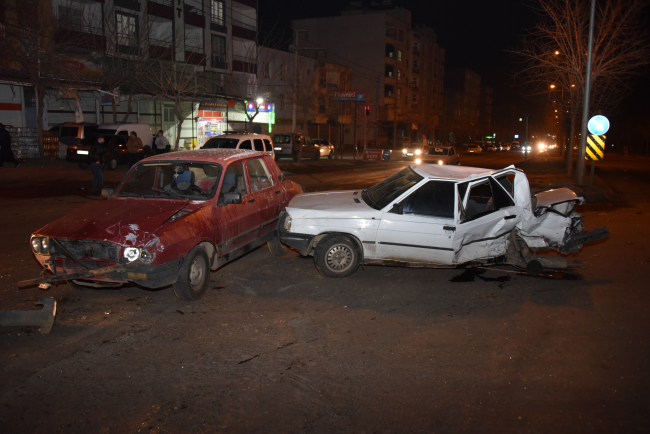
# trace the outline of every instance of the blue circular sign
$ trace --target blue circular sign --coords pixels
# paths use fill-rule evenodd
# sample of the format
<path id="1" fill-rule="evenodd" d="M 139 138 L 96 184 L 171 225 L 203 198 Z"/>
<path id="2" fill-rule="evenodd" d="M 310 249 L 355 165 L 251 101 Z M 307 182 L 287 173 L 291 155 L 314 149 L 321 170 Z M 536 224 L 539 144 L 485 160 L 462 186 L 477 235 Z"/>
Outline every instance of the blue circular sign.
<path id="1" fill-rule="evenodd" d="M 608 131 L 610 127 L 610 123 L 608 119 L 604 116 L 600 115 L 596 115 L 589 120 L 588 125 L 588 129 L 591 134 L 598 135 L 603 135 Z"/>

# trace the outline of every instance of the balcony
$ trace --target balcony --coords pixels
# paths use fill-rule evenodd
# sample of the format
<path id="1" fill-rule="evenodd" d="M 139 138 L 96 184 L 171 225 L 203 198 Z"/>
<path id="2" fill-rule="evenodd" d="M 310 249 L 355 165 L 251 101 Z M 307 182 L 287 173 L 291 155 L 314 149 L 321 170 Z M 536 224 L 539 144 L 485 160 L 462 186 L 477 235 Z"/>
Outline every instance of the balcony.
<path id="1" fill-rule="evenodd" d="M 246 23 L 232 19 L 232 33 L 233 37 L 238 37 L 244 39 L 252 40 L 256 40 L 257 33 L 256 32 L 256 26 L 252 24 Z"/>
<path id="2" fill-rule="evenodd" d="M 174 15 L 172 0 L 148 0 L 147 6 L 147 10 L 148 14 L 154 16 L 162 18 L 169 20 L 173 20 L 173 13 Z"/>
<path id="3" fill-rule="evenodd" d="M 184 3 L 184 9 L 185 15 L 184 17 L 185 23 L 191 26 L 202 28 L 205 28 L 205 17 L 202 9 L 198 7 L 189 5 Z"/>
<path id="4" fill-rule="evenodd" d="M 140 12 L 141 8 L 141 4 L 140 4 L 139 0 L 114 0 L 114 6 L 123 8 L 135 11 Z"/>
<path id="5" fill-rule="evenodd" d="M 235 3 L 239 3 L 250 7 L 254 9 L 256 9 L 257 5 L 256 4 L 256 0 L 234 0 L 231 2 Z"/>
<path id="6" fill-rule="evenodd" d="M 173 61 L 173 50 L 168 40 L 163 40 L 149 39 L 149 56 L 156 59 L 168 61 Z"/>
<path id="7" fill-rule="evenodd" d="M 198 47 L 195 48 L 191 47 L 186 47 L 185 52 L 185 63 L 194 65 L 205 66 L 206 64 L 206 56 L 203 52 L 191 51 L 189 50 L 198 50 Z"/>
<path id="8" fill-rule="evenodd" d="M 55 39 L 55 43 L 65 45 L 78 47 L 91 50 L 106 51 L 106 39 L 103 35 L 100 27 L 84 25 L 67 21 L 56 21 Z"/>
<path id="9" fill-rule="evenodd" d="M 254 74 L 256 74 L 257 70 L 256 60 L 250 57 L 246 56 L 239 56 L 233 55 L 233 71 Z"/>
<path id="10" fill-rule="evenodd" d="M 221 55 L 213 54 L 211 58 L 210 66 L 213 68 L 227 70 L 228 68 L 227 58 L 226 57 Z"/>

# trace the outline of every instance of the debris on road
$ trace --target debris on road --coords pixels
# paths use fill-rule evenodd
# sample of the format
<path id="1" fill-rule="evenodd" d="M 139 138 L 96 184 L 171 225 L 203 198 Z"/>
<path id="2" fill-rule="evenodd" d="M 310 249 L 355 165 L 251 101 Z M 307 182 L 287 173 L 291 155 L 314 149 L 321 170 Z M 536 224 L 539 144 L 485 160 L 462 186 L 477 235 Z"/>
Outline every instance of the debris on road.
<path id="1" fill-rule="evenodd" d="M 39 298 L 35 306 L 41 305 L 44 307 L 40 310 L 31 310 L 27 311 L 13 310 L 8 310 L 0 311 L 0 326 L 36 326 L 40 328 L 41 334 L 48 334 L 52 328 L 56 314 L 56 310 L 57 304 L 54 298 L 48 297 L 46 298 Z"/>

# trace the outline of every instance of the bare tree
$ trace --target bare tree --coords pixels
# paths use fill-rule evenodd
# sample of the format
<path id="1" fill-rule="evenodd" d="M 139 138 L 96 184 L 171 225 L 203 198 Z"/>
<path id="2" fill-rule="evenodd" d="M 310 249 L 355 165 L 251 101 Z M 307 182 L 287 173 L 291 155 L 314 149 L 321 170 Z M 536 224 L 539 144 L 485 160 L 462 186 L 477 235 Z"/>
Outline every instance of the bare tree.
<path id="1" fill-rule="evenodd" d="M 39 150 L 42 159 L 45 155 L 43 137 L 44 123 L 43 125 L 45 97 L 48 91 L 59 89 L 77 88 L 81 79 L 78 69 L 73 60 L 78 54 L 78 40 L 72 29 L 70 17 L 61 16 L 57 17 L 53 16 L 50 2 L 40 1 L 36 4 L 17 0 L 8 0 L 5 7 L 4 37 L 0 37 L 0 64 L 3 69 L 17 71 L 19 77 L 34 86 L 37 103 L 37 119 Z"/>
<path id="2" fill-rule="evenodd" d="M 356 122 L 356 126 L 361 128 L 364 135 L 358 140 L 363 140 L 363 152 L 368 148 L 368 134 L 376 128 L 383 125 L 382 120 L 386 118 L 380 112 L 380 110 L 386 111 L 386 107 L 380 107 L 377 103 L 365 102 L 358 103 L 354 103 L 354 114 Z M 358 147 L 355 142 L 355 156 L 358 156 Z"/>
<path id="3" fill-rule="evenodd" d="M 518 76 L 533 94 L 553 92 L 557 95 L 556 101 L 562 101 L 562 108 L 571 118 L 571 141 L 566 153 L 568 171 L 570 175 L 573 140 L 581 106 L 581 101 L 585 91 L 589 29 L 590 0 L 540 0 L 537 10 L 539 17 L 538 24 L 524 40 L 521 48 L 515 51 L 525 65 Z M 650 47 L 643 20 L 647 2 L 642 0 L 596 1 L 595 28 L 593 42 L 591 112 L 603 112 L 616 106 L 629 90 L 627 84 L 632 76 L 640 72 L 650 61 Z M 584 164 L 584 160 L 577 163 Z"/>

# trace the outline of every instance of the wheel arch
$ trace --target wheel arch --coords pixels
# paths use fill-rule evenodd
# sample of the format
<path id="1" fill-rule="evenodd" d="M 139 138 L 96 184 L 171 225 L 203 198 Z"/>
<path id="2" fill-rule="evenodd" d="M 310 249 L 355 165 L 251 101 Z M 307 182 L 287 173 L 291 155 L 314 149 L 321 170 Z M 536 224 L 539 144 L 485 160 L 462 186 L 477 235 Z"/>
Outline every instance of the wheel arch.
<path id="1" fill-rule="evenodd" d="M 360 253 L 360 263 L 363 264 L 364 258 L 364 251 L 362 242 L 353 234 L 346 232 L 337 232 L 333 231 L 331 232 L 325 232 L 318 235 L 314 237 L 311 248 L 310 249 L 309 254 L 312 255 L 317 245 L 327 239 L 337 236 L 344 236 L 352 240 L 357 246 Z"/>

